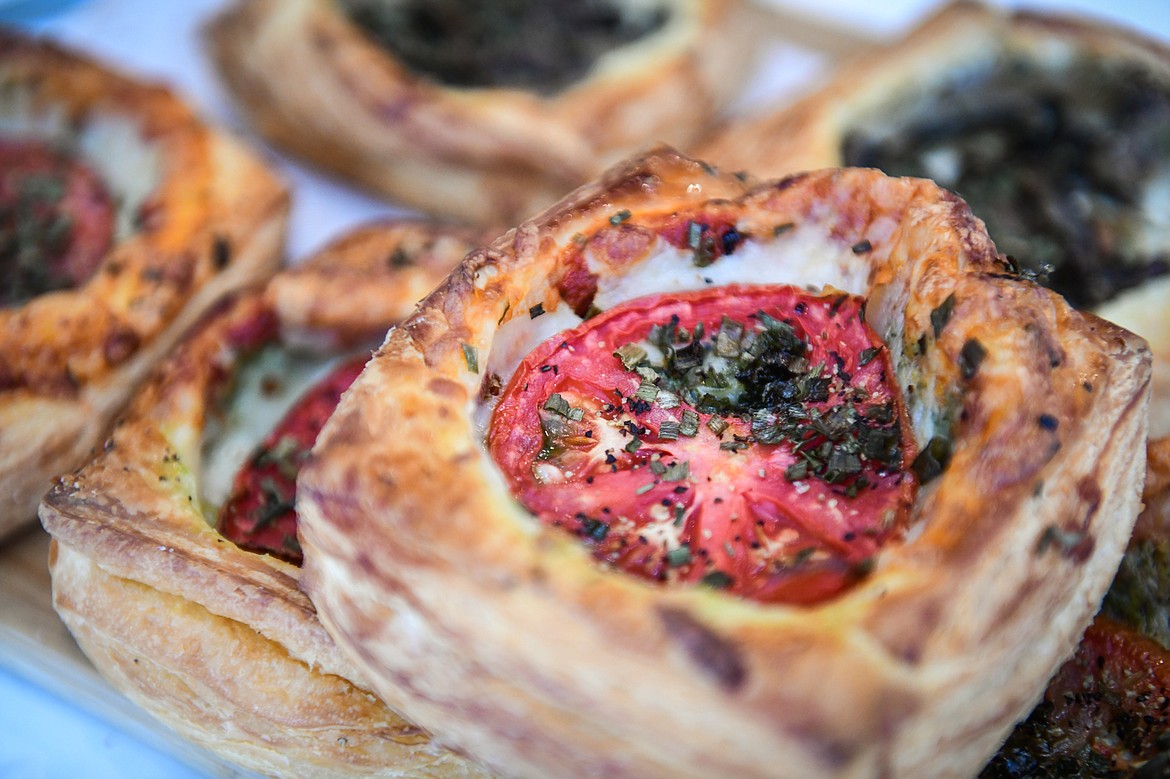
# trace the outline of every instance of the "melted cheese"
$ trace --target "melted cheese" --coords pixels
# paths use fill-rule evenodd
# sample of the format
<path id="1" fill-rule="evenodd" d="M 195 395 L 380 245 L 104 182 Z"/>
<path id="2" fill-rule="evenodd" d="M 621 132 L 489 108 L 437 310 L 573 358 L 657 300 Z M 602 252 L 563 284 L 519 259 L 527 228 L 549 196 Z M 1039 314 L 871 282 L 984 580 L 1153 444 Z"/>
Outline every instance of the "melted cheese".
<path id="1" fill-rule="evenodd" d="M 254 450 L 307 390 L 326 376 L 341 359 L 303 352 L 294 352 L 279 346 L 270 346 L 239 368 L 235 378 L 236 382 L 221 419 L 211 418 L 204 434 L 199 484 L 201 488 L 199 497 L 209 517 L 214 517 L 230 493 L 235 476 Z"/>

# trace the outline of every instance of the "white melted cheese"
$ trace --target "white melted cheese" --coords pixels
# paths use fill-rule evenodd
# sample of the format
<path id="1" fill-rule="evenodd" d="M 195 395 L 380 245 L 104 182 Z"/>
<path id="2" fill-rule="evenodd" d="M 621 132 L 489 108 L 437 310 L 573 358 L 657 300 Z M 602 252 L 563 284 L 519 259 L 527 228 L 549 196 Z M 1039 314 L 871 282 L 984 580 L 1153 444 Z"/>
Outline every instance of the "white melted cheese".
<path id="1" fill-rule="evenodd" d="M 628 300 L 652 294 L 690 291 L 733 284 L 783 284 L 794 285 L 817 292 L 830 287 L 857 294 L 865 292 L 870 266 L 851 251 L 851 247 L 826 239 L 823 230 L 814 225 L 808 229 L 796 228 L 770 241 L 744 240 L 733 254 L 721 257 L 709 266 L 700 268 L 693 264 L 691 251 L 679 249 L 659 238 L 649 256 L 622 275 L 601 274 L 594 304 L 604 310 Z M 590 269 L 597 271 L 601 264 L 586 256 Z"/>
<path id="2" fill-rule="evenodd" d="M 200 499 L 210 517 L 214 517 L 229 495 L 236 474 L 256 448 L 302 395 L 331 371 L 341 358 L 324 356 L 316 353 L 294 352 L 280 346 L 269 346 L 238 368 L 231 396 L 225 404 L 222 418 L 210 416 L 204 436 L 201 460 Z"/>

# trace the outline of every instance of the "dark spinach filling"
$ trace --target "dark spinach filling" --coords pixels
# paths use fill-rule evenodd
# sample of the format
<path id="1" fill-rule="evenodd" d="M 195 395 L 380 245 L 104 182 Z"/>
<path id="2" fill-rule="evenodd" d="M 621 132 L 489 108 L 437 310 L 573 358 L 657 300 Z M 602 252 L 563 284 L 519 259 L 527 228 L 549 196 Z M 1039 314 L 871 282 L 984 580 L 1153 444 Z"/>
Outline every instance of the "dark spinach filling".
<path id="1" fill-rule="evenodd" d="M 550 95 L 580 80 L 606 51 L 637 41 L 664 27 L 670 13 L 660 5 L 640 11 L 601 0 L 496 0 L 489 2 L 474 0 L 342 0 L 347 14 L 372 40 L 399 58 L 411 70 L 450 86 L 475 88 L 490 87 L 519 88 Z"/>
<path id="2" fill-rule="evenodd" d="M 982 72 L 959 75 L 930 94 L 899 97 L 846 137 L 842 151 L 845 164 L 879 168 L 892 175 L 929 177 L 962 196 L 985 222 L 999 249 L 1028 269 L 1047 275 L 1047 284 L 1078 307 L 1093 307 L 1148 279 L 1170 272 L 1170 259 L 1165 248 L 1143 248 L 1139 236 L 1148 226 L 1141 199 L 1153 180 L 1170 175 L 1170 86 L 1135 65 L 1109 64 L 1082 58 L 1063 67 L 1041 68 L 1034 61 L 1004 60 Z"/>

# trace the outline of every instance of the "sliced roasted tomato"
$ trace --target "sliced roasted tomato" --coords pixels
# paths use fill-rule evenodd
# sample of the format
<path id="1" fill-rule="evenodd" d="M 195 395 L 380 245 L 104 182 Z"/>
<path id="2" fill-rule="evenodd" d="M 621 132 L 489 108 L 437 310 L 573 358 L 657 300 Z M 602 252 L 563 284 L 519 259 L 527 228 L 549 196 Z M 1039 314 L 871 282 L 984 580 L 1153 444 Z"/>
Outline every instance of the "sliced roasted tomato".
<path id="1" fill-rule="evenodd" d="M 814 603 L 833 596 L 865 574 L 882 543 L 904 528 L 917 484 L 905 465 L 915 457 L 909 426 L 883 344 L 863 322 L 863 300 L 843 293 L 817 297 L 789 286 L 732 286 L 687 293 L 646 297 L 617 306 L 542 344 L 521 363 L 496 408 L 489 433 L 489 448 L 522 504 L 547 523 L 581 536 L 601 561 L 655 581 L 701 583 L 765 602 Z"/>
<path id="2" fill-rule="evenodd" d="M 235 478 L 231 494 L 220 513 L 219 532 L 241 547 L 259 553 L 267 553 L 298 565 L 303 561 L 297 538 L 297 517 L 294 508 L 296 478 L 322 428 L 335 409 L 341 396 L 361 372 L 367 360 L 362 357 L 345 362 L 303 395 L 264 440 Z"/>
<path id="3" fill-rule="evenodd" d="M 39 141 L 0 139 L 0 273 L 6 281 L 0 289 L 0 305 L 15 305 L 48 291 L 71 287 L 83 282 L 94 272 L 111 245 L 114 233 L 115 213 L 113 201 L 98 175 L 83 163 Z"/>
<path id="4" fill-rule="evenodd" d="M 1170 652 L 1156 642 L 1113 620 L 1099 616 L 1086 632 L 1076 652 L 1051 681 L 1042 701 L 1025 722 L 1019 725 L 981 776 L 985 779 L 1010 779 L 1060 777 L 1064 779 L 1133 776 L 1167 776 L 1166 739 L 1170 731 Z"/>

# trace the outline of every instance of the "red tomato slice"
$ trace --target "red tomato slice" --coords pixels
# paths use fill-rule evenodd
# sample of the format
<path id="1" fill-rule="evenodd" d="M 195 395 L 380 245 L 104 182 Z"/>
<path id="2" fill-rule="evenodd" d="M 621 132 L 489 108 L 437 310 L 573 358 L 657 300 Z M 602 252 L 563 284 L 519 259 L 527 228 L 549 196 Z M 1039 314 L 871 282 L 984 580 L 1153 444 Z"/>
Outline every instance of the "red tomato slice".
<path id="1" fill-rule="evenodd" d="M 981 776 L 987 779 L 1006 777 L 1059 776 L 1067 777 L 1126 776 L 1165 749 L 1164 738 L 1170 730 L 1170 652 L 1156 642 L 1113 620 L 1099 616 L 1086 632 L 1074 655 L 1053 678 L 1040 705 L 1014 732 Z M 1148 776 L 1164 776 L 1161 770 Z"/>
<path id="2" fill-rule="evenodd" d="M 322 428 L 335 409 L 341 396 L 361 372 L 366 362 L 364 355 L 342 364 L 302 396 L 264 440 L 235 478 L 232 492 L 220 513 L 219 532 L 241 547 L 262 554 L 267 553 L 297 565 L 302 563 L 302 555 L 297 539 L 297 517 L 294 508 L 296 478 Z"/>
<path id="3" fill-rule="evenodd" d="M 833 596 L 865 574 L 881 545 L 904 527 L 917 484 L 906 467 L 915 454 L 908 421 L 882 343 L 862 320 L 862 300 L 845 294 L 815 296 L 787 286 L 733 286 L 680 294 L 649 296 L 615 307 L 540 345 L 519 366 L 493 415 L 488 446 L 522 504 L 545 522 L 580 536 L 600 559 L 623 570 L 655 581 L 702 583 L 765 602 L 814 603 Z"/>
<path id="4" fill-rule="evenodd" d="M 0 305 L 14 305 L 47 291 L 71 287 L 84 282 L 94 272 L 112 243 L 114 228 L 114 204 L 99 176 L 86 165 L 38 141 L 0 139 L 0 270 L 7 281 L 0 296 Z"/>

